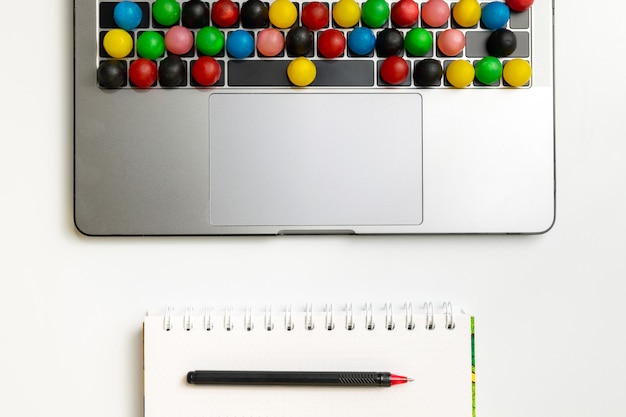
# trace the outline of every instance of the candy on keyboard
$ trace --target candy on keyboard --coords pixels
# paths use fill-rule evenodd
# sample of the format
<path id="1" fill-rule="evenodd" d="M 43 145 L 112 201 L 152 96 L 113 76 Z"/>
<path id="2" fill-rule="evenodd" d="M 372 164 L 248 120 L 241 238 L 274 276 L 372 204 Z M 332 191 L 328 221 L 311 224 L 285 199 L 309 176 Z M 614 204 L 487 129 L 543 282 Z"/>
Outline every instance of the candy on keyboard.
<path id="1" fill-rule="evenodd" d="M 141 58 L 132 62 L 131 63 L 129 69 L 129 78 L 131 83 L 138 88 L 148 88 L 155 84 L 157 80 L 157 65 L 152 61 L 145 58 Z"/>
<path id="2" fill-rule="evenodd" d="M 316 1 L 305 4 L 302 10 L 301 20 L 304 26 L 311 30 L 318 30 L 327 27 L 329 23 L 329 10 L 327 6 L 323 3 Z"/>
<path id="3" fill-rule="evenodd" d="M 190 30 L 182 26 L 177 25 L 170 28 L 166 33 L 164 37 L 166 49 L 173 54 L 184 55 L 190 51 L 194 44 L 193 36 Z"/>
<path id="4" fill-rule="evenodd" d="M 502 64 L 499 59 L 489 56 L 483 58 L 475 64 L 475 75 L 477 80 L 482 83 L 486 85 L 490 85 L 494 84 L 498 82 L 502 76 L 503 68 Z"/>
<path id="5" fill-rule="evenodd" d="M 394 85 L 398 85 L 402 83 L 407 79 L 409 72 L 409 67 L 405 60 L 398 56 L 390 56 L 383 61 L 380 68 L 380 75 L 383 81 L 389 84 Z"/>
<path id="6" fill-rule="evenodd" d="M 427 26 L 434 27 L 440 27 L 444 26 L 447 22 L 450 16 L 450 8 L 448 4 L 442 0 L 428 0 L 428 2 L 422 5 L 422 19 Z"/>
<path id="7" fill-rule="evenodd" d="M 493 2 L 484 6 L 482 10 L 481 19 L 482 22 L 485 27 L 491 30 L 499 29 L 500 28 L 504 28 L 508 22 L 510 17 L 510 9 L 503 3 L 497 2 Z"/>
<path id="8" fill-rule="evenodd" d="M 513 10 L 517 12 L 522 12 L 530 8 L 534 2 L 534 0 L 506 0 L 506 4 Z"/>
<path id="9" fill-rule="evenodd" d="M 477 0 L 461 0 L 453 6 L 452 13 L 455 21 L 459 26 L 467 28 L 475 26 L 479 22 L 481 15 L 481 9 L 480 5 Z"/>
<path id="10" fill-rule="evenodd" d="M 269 6 L 269 20 L 275 27 L 283 29 L 289 28 L 295 24 L 298 16 L 298 12 L 296 6 L 289 0 L 277 0 Z"/>
<path id="11" fill-rule="evenodd" d="M 433 59 L 424 59 L 415 63 L 414 70 L 414 80 L 415 84 L 421 86 L 432 87 L 441 85 L 441 81 L 443 73 L 443 69 L 440 61 Z"/>
<path id="12" fill-rule="evenodd" d="M 457 29 L 447 29 L 439 34 L 437 42 L 438 49 L 443 55 L 452 57 L 461 54 L 466 44 L 465 34 L 461 31 Z"/>
<path id="13" fill-rule="evenodd" d="M 376 40 L 376 50 L 378 55 L 382 57 L 387 57 L 401 54 L 404 48 L 404 38 L 401 32 L 395 28 L 387 28 L 378 33 Z"/>
<path id="14" fill-rule="evenodd" d="M 141 57 L 153 60 L 162 57 L 165 51 L 165 44 L 164 37 L 160 33 L 153 31 L 145 31 L 139 35 L 136 46 L 138 55 Z"/>
<path id="15" fill-rule="evenodd" d="M 239 10 L 237 5 L 231 0 L 219 0 L 213 4 L 211 16 L 213 22 L 216 26 L 221 27 L 230 27 L 234 26 L 237 22 L 239 18 Z"/>
<path id="16" fill-rule="evenodd" d="M 106 88 L 118 88 L 124 86 L 126 83 L 126 62 L 117 60 L 108 60 L 100 62 L 97 72 L 97 78 L 100 85 Z"/>
<path id="17" fill-rule="evenodd" d="M 359 4 L 354 0 L 340 0 L 334 5 L 332 13 L 333 19 L 338 26 L 344 28 L 350 28 L 355 26 L 359 21 L 361 17 L 361 10 Z"/>
<path id="18" fill-rule="evenodd" d="M 507 62 L 504 66 L 503 73 L 503 77 L 506 83 L 514 87 L 519 87 L 523 86 L 528 83 L 530 79 L 532 74 L 532 70 L 530 64 L 526 61 L 522 59 L 516 58 Z"/>
<path id="19" fill-rule="evenodd" d="M 224 33 L 215 27 L 207 26 L 198 31 L 196 38 L 196 46 L 199 52 L 205 55 L 212 56 L 216 56 L 223 50 L 225 43 Z"/>
<path id="20" fill-rule="evenodd" d="M 258 52 L 263 56 L 268 57 L 273 57 L 279 55 L 283 51 L 284 47 L 284 40 L 282 32 L 281 32 L 276 29 L 272 28 L 266 28 L 257 33 L 257 42 L 256 44 Z"/>
<path id="21" fill-rule="evenodd" d="M 366 56 L 370 54 L 373 50 L 375 46 L 376 39 L 374 34 L 371 29 L 364 27 L 358 27 L 348 33 L 347 40 L 349 50 L 356 55 L 362 56 Z"/>
<path id="22" fill-rule="evenodd" d="M 329 1 L 285 0 L 145 0 L 136 2 L 98 0 L 99 37 L 98 42 L 97 83 L 101 88 L 196 87 L 314 86 L 319 87 L 458 87 L 530 87 L 532 54 L 531 34 L 532 14 L 527 9 L 533 2 L 528 0 L 377 0 L 337 0 Z M 289 61 L 295 56 L 309 59 Z M 433 48 L 433 36 L 438 44 Z"/>
<path id="23" fill-rule="evenodd" d="M 240 15 L 241 23 L 244 28 L 266 28 L 269 24 L 269 11 L 267 5 L 260 0 L 246 0 L 241 6 Z"/>
<path id="24" fill-rule="evenodd" d="M 160 25 L 168 27 L 178 23 L 180 16 L 181 9 L 180 5 L 177 1 L 173 0 L 156 0 L 153 5 L 152 9 L 153 17 Z"/>
<path id="25" fill-rule="evenodd" d="M 285 48 L 289 56 L 306 56 L 313 50 L 314 37 L 313 32 L 302 26 L 293 26 L 288 32 L 285 38 Z"/>
<path id="26" fill-rule="evenodd" d="M 487 41 L 487 50 L 489 54 L 498 57 L 506 57 L 511 55 L 517 49 L 517 39 L 515 34 L 511 31 L 507 29 L 498 29 L 491 33 Z"/>
<path id="27" fill-rule="evenodd" d="M 419 8 L 417 4 L 414 0 L 401 0 L 392 4 L 390 13 L 391 19 L 394 25 L 398 27 L 404 28 L 414 26 L 417 22 L 419 15 Z"/>
<path id="28" fill-rule="evenodd" d="M 193 79 L 199 84 L 203 86 L 212 86 L 220 79 L 221 73 L 221 67 L 217 61 L 213 57 L 207 56 L 203 56 L 193 63 L 191 70 Z"/>
<path id="29" fill-rule="evenodd" d="M 142 19 L 142 11 L 140 7 L 135 3 L 131 1 L 122 1 L 115 6 L 113 15 L 115 23 L 121 28 L 128 31 L 133 30 L 139 25 Z"/>
<path id="30" fill-rule="evenodd" d="M 383 26 L 387 21 L 389 17 L 390 11 L 389 7 L 386 0 L 366 0 L 362 5 L 361 17 L 364 24 L 372 28 L 378 28 Z"/>
<path id="31" fill-rule="evenodd" d="M 120 29 L 111 29 L 104 37 L 103 42 L 103 46 L 107 54 L 114 58 L 123 58 L 129 55 L 133 48 L 133 40 L 130 34 L 124 30 Z"/>
<path id="32" fill-rule="evenodd" d="M 289 79 L 294 85 L 302 87 L 309 85 L 315 80 L 316 76 L 316 68 L 314 63 L 305 57 L 298 57 L 291 62 L 288 66 L 287 70 L 287 74 Z"/>
<path id="33" fill-rule="evenodd" d="M 433 41 L 432 36 L 430 32 L 422 28 L 413 28 L 408 31 L 405 37 L 405 48 L 408 53 L 414 56 L 423 56 L 430 52 L 432 48 Z"/>
<path id="34" fill-rule="evenodd" d="M 343 32 L 336 29 L 328 29 L 321 33 L 318 38 L 318 52 L 322 57 L 331 58 L 336 58 L 340 56 L 344 53 L 346 45 L 346 40 Z"/>
<path id="35" fill-rule="evenodd" d="M 158 77 L 162 86 L 169 87 L 174 87 L 186 85 L 186 74 L 187 72 L 185 62 L 179 57 L 175 55 L 170 55 L 161 61 L 158 70 Z"/>
<path id="36" fill-rule="evenodd" d="M 475 75 L 475 70 L 471 63 L 465 60 L 455 60 L 449 64 L 446 70 L 446 77 L 449 83 L 453 86 L 457 88 L 464 88 L 470 85 L 474 79 Z"/>
<path id="37" fill-rule="evenodd" d="M 209 7 L 203 0 L 191 0 L 182 4 L 181 18 L 183 26 L 190 28 L 201 28 L 208 25 L 210 21 L 209 18 Z"/>
<path id="38" fill-rule="evenodd" d="M 226 39 L 226 49 L 229 55 L 234 58 L 241 59 L 248 57 L 254 52 L 254 40 L 251 34 L 245 30 L 239 29 L 229 33 Z"/>

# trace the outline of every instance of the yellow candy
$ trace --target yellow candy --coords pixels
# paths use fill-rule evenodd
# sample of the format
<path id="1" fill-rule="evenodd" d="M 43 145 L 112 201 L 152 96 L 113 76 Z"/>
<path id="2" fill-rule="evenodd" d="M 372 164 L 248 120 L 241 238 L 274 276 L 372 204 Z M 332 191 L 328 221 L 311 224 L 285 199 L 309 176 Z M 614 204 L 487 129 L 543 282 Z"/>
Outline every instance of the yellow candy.
<path id="1" fill-rule="evenodd" d="M 274 26 L 282 29 L 287 28 L 293 26 L 297 19 L 298 13 L 295 5 L 291 1 L 287 0 L 277 0 L 269 6 L 269 17 L 270 21 Z"/>
<path id="2" fill-rule="evenodd" d="M 454 6 L 452 11 L 454 19 L 460 26 L 465 27 L 471 27 L 475 25 L 480 21 L 481 15 L 482 10 L 480 5 L 477 0 L 462 0 Z"/>
<path id="3" fill-rule="evenodd" d="M 471 84 L 475 76 L 475 70 L 472 64 L 465 60 L 456 60 L 449 65 L 446 71 L 446 77 L 451 85 L 457 88 L 465 88 Z"/>
<path id="4" fill-rule="evenodd" d="M 532 73 L 532 69 L 529 63 L 522 59 L 516 58 L 506 63 L 505 67 L 504 65 L 503 76 L 504 80 L 510 85 L 514 87 L 520 87 L 528 83 L 531 77 Z"/>
<path id="5" fill-rule="evenodd" d="M 332 12 L 333 18 L 337 25 L 344 28 L 354 27 L 359 21 L 361 16 L 361 10 L 359 4 L 354 0 L 340 0 L 334 7 Z"/>
<path id="6" fill-rule="evenodd" d="M 129 55 L 133 48 L 133 39 L 129 33 L 121 29 L 112 29 L 104 36 L 103 45 L 106 52 L 113 58 L 123 58 Z"/>
<path id="7" fill-rule="evenodd" d="M 315 80 L 316 76 L 316 68 L 314 63 L 308 59 L 304 57 L 298 57 L 291 62 L 288 66 L 287 70 L 287 74 L 289 79 L 294 85 L 302 87 L 311 84 Z"/>

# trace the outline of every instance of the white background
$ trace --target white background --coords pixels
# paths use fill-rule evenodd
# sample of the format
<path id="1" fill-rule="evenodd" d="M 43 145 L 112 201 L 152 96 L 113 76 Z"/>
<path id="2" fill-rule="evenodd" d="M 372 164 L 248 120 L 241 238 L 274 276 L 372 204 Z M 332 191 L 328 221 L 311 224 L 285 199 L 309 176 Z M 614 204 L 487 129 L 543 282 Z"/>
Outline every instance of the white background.
<path id="1" fill-rule="evenodd" d="M 86 238 L 74 231 L 72 217 L 72 16 L 70 0 L 2 1 L 0 73 L 0 191 L 1 253 L 0 274 L 0 416 L 141 417 L 141 321 L 146 309 L 220 302 L 224 303 L 333 301 L 450 300 L 477 315 L 478 416 L 626 416 L 626 318 L 621 307 L 625 293 L 626 135 L 623 131 L 626 53 L 626 30 L 620 20 L 626 13 L 626 1 L 616 1 L 557 0 L 557 223 L 551 232 L 541 236 L 171 238 Z"/>

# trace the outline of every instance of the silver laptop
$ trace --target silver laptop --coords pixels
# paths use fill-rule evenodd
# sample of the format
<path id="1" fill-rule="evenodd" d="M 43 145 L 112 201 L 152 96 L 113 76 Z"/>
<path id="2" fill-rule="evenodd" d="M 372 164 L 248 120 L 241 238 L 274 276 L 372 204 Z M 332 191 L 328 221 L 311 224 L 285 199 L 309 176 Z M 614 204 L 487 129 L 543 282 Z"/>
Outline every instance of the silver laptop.
<path id="1" fill-rule="evenodd" d="M 75 0 L 75 103 L 74 204 L 76 229 L 88 235 L 380 234 L 487 233 L 543 233 L 551 228 L 555 215 L 553 31 L 553 1 L 514 0 L 508 2 L 381 0 L 327 2 L 271 1 L 194 1 L 154 0 L 131 2 Z"/>

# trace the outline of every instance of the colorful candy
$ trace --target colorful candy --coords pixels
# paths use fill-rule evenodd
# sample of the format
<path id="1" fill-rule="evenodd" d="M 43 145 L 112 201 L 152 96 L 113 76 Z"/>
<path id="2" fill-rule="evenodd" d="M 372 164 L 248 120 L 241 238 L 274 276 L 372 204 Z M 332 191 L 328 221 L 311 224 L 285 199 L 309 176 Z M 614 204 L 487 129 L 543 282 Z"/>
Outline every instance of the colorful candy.
<path id="1" fill-rule="evenodd" d="M 231 0 L 219 0 L 213 4 L 212 9 L 211 18 L 214 24 L 219 27 L 231 27 L 235 25 L 239 18 L 239 9 L 237 5 Z"/>
<path id="2" fill-rule="evenodd" d="M 269 19 L 272 24 L 276 27 L 281 28 L 289 28 L 294 25 L 297 19 L 298 13 L 295 5 L 289 0 L 277 0 L 270 5 L 269 12 Z"/>
<path id="3" fill-rule="evenodd" d="M 235 31 L 230 32 L 226 40 L 226 49 L 229 55 L 234 58 L 241 59 L 248 57 L 253 53 L 254 49 L 254 40 L 252 36 L 248 31 L 239 29 Z"/>
<path id="4" fill-rule="evenodd" d="M 506 0 L 506 4 L 510 7 L 511 10 L 518 12 L 522 12 L 528 9 L 533 5 L 534 1 L 535 0 Z"/>
<path id="5" fill-rule="evenodd" d="M 359 21 L 361 17 L 361 10 L 358 3 L 354 0 L 340 0 L 334 5 L 332 13 L 333 19 L 337 25 L 341 27 L 346 28 L 354 27 Z"/>
<path id="6" fill-rule="evenodd" d="M 202 54 L 210 56 L 214 56 L 218 54 L 223 50 L 225 43 L 225 38 L 223 33 L 218 28 L 211 26 L 207 26 L 198 31 L 196 38 L 196 46 L 199 52 Z"/>
<path id="7" fill-rule="evenodd" d="M 480 5 L 477 0 L 461 0 L 453 6 L 452 12 L 454 19 L 457 24 L 462 27 L 470 27 L 474 26 L 479 22 L 481 15 L 481 9 Z"/>
<path id="8" fill-rule="evenodd" d="M 528 62 L 522 59 L 516 58 L 509 61 L 504 65 L 503 73 L 503 77 L 506 82 L 511 86 L 516 87 L 520 87 L 526 85 L 530 80 L 532 73 L 532 68 Z"/>
<path id="9" fill-rule="evenodd" d="M 457 29 L 448 29 L 439 34 L 437 42 L 438 47 L 440 52 L 446 56 L 456 56 L 460 54 L 463 50 L 467 41 L 463 32 Z"/>
<path id="10" fill-rule="evenodd" d="M 481 20 L 484 26 L 489 29 L 493 30 L 505 27 L 510 17 L 510 9 L 503 3 L 497 2 L 493 2 L 486 5 L 482 10 Z"/>
<path id="11" fill-rule="evenodd" d="M 380 75 L 382 80 L 387 83 L 393 85 L 397 85 L 401 84 L 405 81 L 408 76 L 409 71 L 409 67 L 405 60 L 398 56 L 390 56 L 383 61 L 380 68 Z"/>
<path id="12" fill-rule="evenodd" d="M 307 58 L 303 57 L 297 57 L 288 66 L 287 71 L 287 75 L 291 83 L 301 87 L 309 85 L 315 80 L 317 74 L 315 64 Z"/>
<path id="13" fill-rule="evenodd" d="M 145 58 L 141 58 L 132 62 L 131 62 L 129 70 L 129 78 L 131 83 L 138 88 L 148 88 L 154 85 L 157 80 L 157 65 L 151 60 Z"/>
<path id="14" fill-rule="evenodd" d="M 165 45 L 168 51 L 177 55 L 184 55 L 190 51 L 194 44 L 194 40 L 193 35 L 190 30 L 182 26 L 177 25 L 170 28 L 165 35 Z"/>
<path id="15" fill-rule="evenodd" d="M 358 27 L 348 33 L 347 41 L 348 47 L 352 53 L 356 55 L 363 56 L 369 55 L 373 50 L 375 46 L 376 39 L 374 34 L 371 29 L 364 27 Z"/>
<path id="16" fill-rule="evenodd" d="M 419 15 L 419 9 L 417 3 L 413 0 L 401 0 L 392 4 L 391 11 L 391 19 L 394 24 L 398 27 L 410 27 L 414 26 L 417 22 Z"/>
<path id="17" fill-rule="evenodd" d="M 346 42 L 343 32 L 335 29 L 328 29 L 321 33 L 318 39 L 318 51 L 321 56 L 328 58 L 335 58 L 340 56 L 345 52 Z"/>
<path id="18" fill-rule="evenodd" d="M 195 82 L 203 86 L 211 86 L 218 82 L 221 76 L 221 66 L 215 59 L 209 56 L 202 56 L 193 65 L 191 70 L 192 76 Z"/>
<path id="19" fill-rule="evenodd" d="M 483 58 L 475 64 L 475 76 L 478 81 L 482 83 L 487 85 L 491 85 L 499 81 L 502 76 L 503 68 L 502 64 L 499 59 L 489 56 Z"/>
<path id="20" fill-rule="evenodd" d="M 446 70 L 446 78 L 451 85 L 457 88 L 464 88 L 470 85 L 473 81 L 475 76 L 475 72 L 474 68 L 471 63 L 465 60 L 456 60 L 449 64 Z"/>
<path id="21" fill-rule="evenodd" d="M 165 42 L 163 37 L 160 33 L 153 31 L 145 31 L 138 37 L 136 46 L 138 55 L 141 57 L 153 60 L 160 58 L 165 53 Z"/>
<path id="22" fill-rule="evenodd" d="M 304 26 L 311 30 L 318 30 L 327 27 L 329 23 L 329 12 L 328 7 L 324 4 L 318 1 L 314 1 L 306 4 L 303 8 L 301 17 L 302 23 Z"/>
<path id="23" fill-rule="evenodd" d="M 179 22 L 181 11 L 180 4 L 174 0 L 158 0 L 153 3 L 152 10 L 154 18 L 160 25 L 165 26 L 171 26 Z"/>
<path id="24" fill-rule="evenodd" d="M 422 28 L 413 28 L 406 33 L 405 40 L 405 48 L 407 52 L 411 55 L 416 56 L 423 56 L 430 52 L 432 48 L 433 41 L 432 36 L 430 32 Z"/>
<path id="25" fill-rule="evenodd" d="M 433 27 L 440 27 L 446 24 L 450 16 L 450 9 L 448 4 L 442 0 L 430 0 L 426 3 L 422 5 L 422 19 L 428 26 Z"/>
<path id="26" fill-rule="evenodd" d="M 366 0 L 362 5 L 362 14 L 361 18 L 366 25 L 372 28 L 378 28 L 383 26 L 387 21 L 389 17 L 390 11 L 389 6 L 386 0 Z"/>
<path id="27" fill-rule="evenodd" d="M 122 1 L 115 6 L 113 15 L 116 25 L 125 30 L 129 31 L 133 30 L 141 23 L 143 15 L 141 8 L 134 2 L 128 1 Z"/>
<path id="28" fill-rule="evenodd" d="M 283 51 L 284 45 L 284 40 L 282 32 L 278 31 L 277 29 L 271 28 L 267 28 L 260 31 L 257 35 L 257 49 L 262 56 L 271 57 L 277 56 Z"/>
<path id="29" fill-rule="evenodd" d="M 114 58 L 123 58 L 129 55 L 133 48 L 133 40 L 130 34 L 124 30 L 115 28 L 106 33 L 103 39 L 103 46 L 108 55 Z"/>

